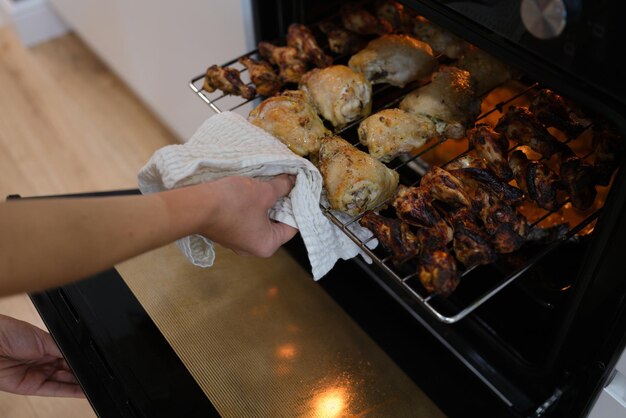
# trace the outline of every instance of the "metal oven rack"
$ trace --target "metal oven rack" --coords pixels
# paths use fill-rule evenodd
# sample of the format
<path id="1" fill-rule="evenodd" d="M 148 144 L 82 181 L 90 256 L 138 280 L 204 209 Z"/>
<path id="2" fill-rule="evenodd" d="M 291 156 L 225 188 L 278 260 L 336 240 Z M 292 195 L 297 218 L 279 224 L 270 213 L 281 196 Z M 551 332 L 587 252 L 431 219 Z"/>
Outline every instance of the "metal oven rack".
<path id="1" fill-rule="evenodd" d="M 400 270 L 391 263 L 391 256 L 382 249 L 370 249 L 367 245 L 369 241 L 363 241 L 348 228 L 361 218 L 362 214 L 345 221 L 336 216 L 330 208 L 321 205 L 322 212 L 339 228 L 394 281 L 407 291 L 411 298 L 415 300 L 439 321 L 450 324 L 460 321 L 516 280 L 546 256 L 594 222 L 601 213 L 601 208 L 594 211 L 558 237 L 527 255 L 523 264 L 511 267 L 506 271 L 500 271 L 500 277 L 478 292 L 470 292 L 470 296 L 463 299 L 454 298 L 459 289 L 447 298 L 426 292 L 417 279 L 416 263 Z M 196 76 L 189 82 L 189 86 L 215 113 L 222 113 L 222 107 L 231 111 L 247 106 L 251 109 L 259 102 L 259 98 L 248 100 L 242 98 L 225 95 L 218 91 L 209 93 L 202 88 L 204 78 L 204 74 Z M 399 104 L 403 97 L 419 85 L 413 84 L 401 89 L 386 85 L 375 85 L 373 93 L 374 108 L 371 113 Z M 410 169 L 422 175 L 430 165 L 421 158 L 445 142 L 445 140 L 430 144 L 416 154 L 404 159 L 392 169 Z M 477 121 L 482 119 L 495 112 L 502 112 L 505 105 L 539 87 L 536 82 L 518 93 L 495 105 L 489 110 L 478 117 Z M 238 68 L 245 83 L 250 83 L 246 68 L 238 64 L 238 57 L 222 65 Z M 545 213 L 530 223 L 531 229 L 570 202 L 566 200 L 556 209 Z M 466 270 L 461 272 L 462 283 L 472 275 L 481 275 L 480 268 Z M 357 120 L 340 130 L 336 130 L 335 134 L 347 133 L 355 130 L 361 120 Z M 376 99 L 384 95 L 393 89 L 392 98 L 376 106 Z M 241 56 L 255 56 L 259 53 L 255 50 Z M 453 160 L 467 154 L 466 150 L 453 158 Z"/>

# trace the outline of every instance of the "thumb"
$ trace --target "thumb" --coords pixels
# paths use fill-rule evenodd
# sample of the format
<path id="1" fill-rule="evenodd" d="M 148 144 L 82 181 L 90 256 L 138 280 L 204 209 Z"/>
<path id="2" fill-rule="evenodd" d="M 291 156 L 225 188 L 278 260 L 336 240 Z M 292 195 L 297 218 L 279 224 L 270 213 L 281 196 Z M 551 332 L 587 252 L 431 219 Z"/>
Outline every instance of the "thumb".
<path id="1" fill-rule="evenodd" d="M 288 195 L 294 187 L 297 176 L 285 174 L 281 174 L 270 179 L 269 182 L 272 186 L 276 195 L 276 198 L 284 197 Z"/>

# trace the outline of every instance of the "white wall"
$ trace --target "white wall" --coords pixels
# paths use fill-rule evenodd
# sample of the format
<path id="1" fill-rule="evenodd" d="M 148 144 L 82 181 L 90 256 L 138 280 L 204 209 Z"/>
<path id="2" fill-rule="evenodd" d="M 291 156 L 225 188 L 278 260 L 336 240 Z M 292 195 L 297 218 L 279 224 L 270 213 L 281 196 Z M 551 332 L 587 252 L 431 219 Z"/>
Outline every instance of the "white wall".
<path id="1" fill-rule="evenodd" d="M 220 64 L 253 48 L 253 32 L 249 1 L 202 0 L 173 1 L 169 0 L 49 0 L 61 16 L 79 35 L 183 141 L 189 138 L 196 129 L 213 112 L 187 86 L 190 79 L 204 72 L 207 67 L 213 64 Z"/>

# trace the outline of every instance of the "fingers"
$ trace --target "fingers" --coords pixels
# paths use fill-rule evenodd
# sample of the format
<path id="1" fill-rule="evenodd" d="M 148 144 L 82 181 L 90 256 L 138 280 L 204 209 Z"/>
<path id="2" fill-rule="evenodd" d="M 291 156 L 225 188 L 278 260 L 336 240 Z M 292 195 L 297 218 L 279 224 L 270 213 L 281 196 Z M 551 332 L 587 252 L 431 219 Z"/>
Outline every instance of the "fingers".
<path id="1" fill-rule="evenodd" d="M 42 355 L 49 355 L 54 357 L 63 358 L 62 354 L 59 349 L 54 340 L 49 333 L 38 328 L 36 328 L 37 334 L 39 338 L 43 351 Z"/>
<path id="2" fill-rule="evenodd" d="M 85 394 L 79 384 L 73 383 L 69 383 L 54 381 L 46 381 L 33 393 L 30 394 L 37 396 L 63 397 L 76 398 L 84 398 Z"/>
<path id="3" fill-rule="evenodd" d="M 296 176 L 285 174 L 281 174 L 270 179 L 269 182 L 273 187 L 278 200 L 278 198 L 287 196 L 293 188 L 296 180 Z"/>

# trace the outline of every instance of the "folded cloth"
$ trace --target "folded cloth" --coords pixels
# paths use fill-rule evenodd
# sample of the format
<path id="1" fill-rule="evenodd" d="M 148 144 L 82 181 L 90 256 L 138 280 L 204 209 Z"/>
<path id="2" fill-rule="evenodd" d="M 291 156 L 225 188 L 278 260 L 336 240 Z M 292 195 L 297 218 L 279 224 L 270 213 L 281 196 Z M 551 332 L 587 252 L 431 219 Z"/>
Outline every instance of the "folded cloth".
<path id="1" fill-rule="evenodd" d="M 279 200 L 270 212 L 270 217 L 298 229 L 305 244 L 312 269 L 313 278 L 317 280 L 324 276 L 334 265 L 338 259 L 350 259 L 361 252 L 358 246 L 323 214 L 319 203 L 326 201 L 322 194 L 322 177 L 318 169 L 309 161 L 295 154 L 276 138 L 250 123 L 244 117 L 232 112 L 225 112 L 215 115 L 206 120 L 188 142 L 178 145 L 171 145 L 157 150 L 138 175 L 139 189 L 145 194 L 195 184 L 228 176 L 270 177 L 284 173 L 296 175 L 295 185 L 288 196 Z M 192 235 L 177 241 L 178 246 L 193 264 L 203 267 L 212 266 L 215 255 L 212 241 L 200 235 Z M 368 240 L 372 233 L 355 222 L 348 228 L 362 241 Z M 345 222 L 348 216 L 334 211 L 335 216 Z M 367 245 L 372 248 L 378 244 L 373 238 Z M 370 258 L 362 254 L 368 263 Z"/>

